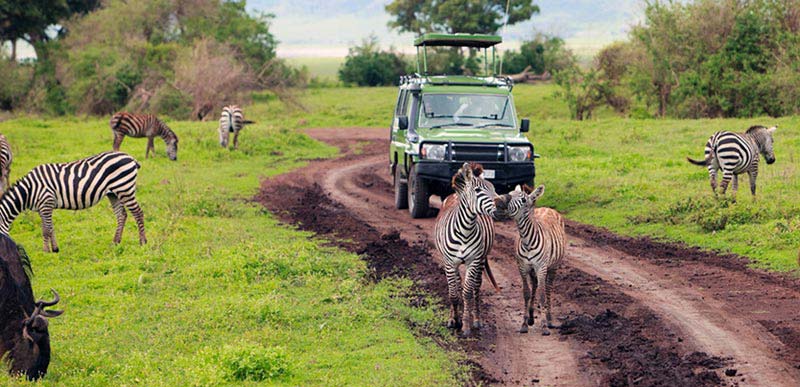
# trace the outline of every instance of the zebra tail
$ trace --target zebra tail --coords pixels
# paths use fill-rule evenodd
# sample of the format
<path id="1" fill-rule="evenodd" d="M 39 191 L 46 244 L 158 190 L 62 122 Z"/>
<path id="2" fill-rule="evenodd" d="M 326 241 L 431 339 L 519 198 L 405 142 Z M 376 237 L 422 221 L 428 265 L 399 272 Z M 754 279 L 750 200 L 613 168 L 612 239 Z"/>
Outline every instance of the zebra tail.
<path id="1" fill-rule="evenodd" d="M 120 115 L 116 121 L 116 122 L 112 128 L 113 129 L 115 130 L 118 129 L 122 122 L 122 119 L 124 117 Z M 115 115 L 115 118 L 117 118 L 117 115 Z"/>
<path id="2" fill-rule="evenodd" d="M 496 292 L 500 292 L 500 290 L 494 278 L 489 265 L 489 262 L 488 257 L 485 262 L 485 269 L 486 273 Z"/>
<path id="3" fill-rule="evenodd" d="M 711 158 L 707 158 L 701 161 L 698 161 L 693 159 L 689 157 L 687 157 L 687 160 L 691 163 L 700 166 L 707 166 L 710 164 L 711 160 Z"/>
<path id="4" fill-rule="evenodd" d="M 250 120 L 245 120 L 244 119 L 243 124 L 254 124 L 257 122 Z"/>

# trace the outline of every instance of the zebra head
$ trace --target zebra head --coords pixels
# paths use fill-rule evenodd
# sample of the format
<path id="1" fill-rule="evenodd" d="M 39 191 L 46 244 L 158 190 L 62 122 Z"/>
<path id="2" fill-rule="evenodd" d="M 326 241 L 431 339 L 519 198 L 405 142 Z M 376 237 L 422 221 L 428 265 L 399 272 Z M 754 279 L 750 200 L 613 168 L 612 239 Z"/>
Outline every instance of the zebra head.
<path id="1" fill-rule="evenodd" d="M 533 211 L 536 200 L 544 193 L 544 185 L 538 186 L 535 190 L 527 185 L 524 188 L 517 185 L 515 189 L 509 193 L 501 196 L 496 200 L 498 210 L 517 221 L 527 217 Z"/>
<path id="2" fill-rule="evenodd" d="M 756 144 L 760 153 L 762 154 L 765 159 L 767 164 L 773 164 L 776 160 L 773 148 L 773 133 L 777 130 L 777 126 L 767 128 L 763 126 L 752 126 L 746 131 L 746 135 L 750 137 Z"/>
<path id="3" fill-rule="evenodd" d="M 486 215 L 494 217 L 496 211 L 496 207 L 494 201 L 496 195 L 494 187 L 491 183 L 482 178 L 483 167 L 479 164 L 465 162 L 452 178 L 452 186 L 462 201 L 470 211 L 477 214 Z"/>
<path id="4" fill-rule="evenodd" d="M 166 142 L 166 148 L 167 154 L 170 160 L 175 161 L 177 158 L 178 145 L 178 141 L 177 137 L 173 137 Z"/>

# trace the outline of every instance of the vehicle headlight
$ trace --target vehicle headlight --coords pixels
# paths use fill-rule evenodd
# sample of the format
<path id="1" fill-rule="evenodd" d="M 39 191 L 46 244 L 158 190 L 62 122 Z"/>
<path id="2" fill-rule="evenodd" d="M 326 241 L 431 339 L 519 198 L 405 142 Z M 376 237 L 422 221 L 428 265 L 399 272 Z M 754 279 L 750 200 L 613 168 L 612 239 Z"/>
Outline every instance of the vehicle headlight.
<path id="1" fill-rule="evenodd" d="M 446 153 L 447 148 L 445 144 L 422 144 L 421 154 L 422 158 L 426 159 L 437 160 L 444 160 Z"/>
<path id="2" fill-rule="evenodd" d="M 531 147 L 526 145 L 524 146 L 509 146 L 509 157 L 510 161 L 514 162 L 518 162 L 527 161 L 531 159 Z"/>

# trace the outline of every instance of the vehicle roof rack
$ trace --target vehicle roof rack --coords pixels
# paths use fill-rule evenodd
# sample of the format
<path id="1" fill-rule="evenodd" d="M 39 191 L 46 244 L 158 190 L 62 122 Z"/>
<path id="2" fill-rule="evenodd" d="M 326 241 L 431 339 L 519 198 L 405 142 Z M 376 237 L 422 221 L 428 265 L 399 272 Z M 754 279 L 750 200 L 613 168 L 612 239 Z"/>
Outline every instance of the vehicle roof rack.
<path id="1" fill-rule="evenodd" d="M 502 37 L 495 35 L 467 34 L 461 33 L 454 34 L 432 33 L 421 35 L 414 42 L 415 47 L 426 46 L 434 47 L 437 46 L 464 47 L 485 48 L 492 47 L 502 42 Z"/>
<path id="2" fill-rule="evenodd" d="M 474 34 L 457 33 L 453 34 L 441 33 L 430 33 L 422 35 L 415 39 L 414 44 L 417 50 L 417 73 L 428 75 L 427 50 L 428 47 L 467 47 L 467 48 L 483 50 L 483 68 L 484 76 L 496 76 L 497 72 L 497 65 L 496 46 L 502 42 L 502 37 L 496 35 Z M 488 53 L 490 47 L 491 49 L 491 58 Z M 489 64 L 491 61 L 491 68 Z"/>
<path id="3" fill-rule="evenodd" d="M 514 85 L 513 80 L 507 76 L 494 76 L 482 77 L 458 75 L 458 76 L 439 75 L 433 76 L 417 74 L 410 75 L 404 75 L 400 77 L 400 85 L 410 84 L 444 86 L 473 86 L 496 87 L 508 87 L 510 92 Z"/>

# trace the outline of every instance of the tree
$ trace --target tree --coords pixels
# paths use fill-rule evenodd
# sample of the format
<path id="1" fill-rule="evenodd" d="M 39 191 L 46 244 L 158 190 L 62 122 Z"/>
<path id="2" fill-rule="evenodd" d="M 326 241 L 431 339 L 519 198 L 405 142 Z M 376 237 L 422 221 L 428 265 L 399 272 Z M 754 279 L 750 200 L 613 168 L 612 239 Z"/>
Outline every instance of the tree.
<path id="1" fill-rule="evenodd" d="M 533 39 L 523 42 L 520 47 L 520 51 L 512 50 L 508 50 L 503 53 L 503 72 L 507 74 L 520 73 L 527 67 L 530 66 L 530 71 L 536 74 L 541 74 L 547 71 L 552 72 L 559 69 L 557 57 L 563 55 L 564 47 L 564 41 L 559 37 L 542 34 L 537 34 Z"/>
<path id="2" fill-rule="evenodd" d="M 402 32 L 411 32 L 417 34 L 422 34 L 432 32 L 495 34 L 503 24 L 507 16 L 510 25 L 529 20 L 535 14 L 539 12 L 539 7 L 530 0 L 510 0 L 508 16 L 505 12 L 507 2 L 503 0 L 394 0 L 384 8 L 395 19 L 389 22 L 389 26 Z"/>
<path id="3" fill-rule="evenodd" d="M 0 41 L 11 41 L 12 47 L 12 60 L 16 59 L 16 41 L 20 39 L 25 40 L 33 46 L 39 59 L 47 55 L 44 51 L 44 44 L 51 39 L 46 32 L 49 27 L 76 14 L 85 14 L 99 7 L 101 0 L 29 0 L 25 1 L 13 0 L 0 0 Z M 62 28 L 57 31 L 57 35 L 62 35 L 66 31 Z"/>

